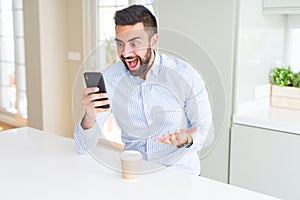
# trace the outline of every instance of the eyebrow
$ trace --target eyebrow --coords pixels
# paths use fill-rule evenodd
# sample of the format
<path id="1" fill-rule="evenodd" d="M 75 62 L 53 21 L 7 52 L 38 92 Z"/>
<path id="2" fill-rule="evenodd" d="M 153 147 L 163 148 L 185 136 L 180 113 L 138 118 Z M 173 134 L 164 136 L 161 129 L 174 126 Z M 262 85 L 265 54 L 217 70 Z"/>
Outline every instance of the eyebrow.
<path id="1" fill-rule="evenodd" d="M 128 40 L 128 42 L 129 42 L 133 41 L 137 39 L 141 39 L 141 37 L 137 36 L 139 37 L 135 37 Z M 115 38 L 115 41 L 120 42 L 124 43 L 123 42 L 123 41 L 117 38 Z"/>

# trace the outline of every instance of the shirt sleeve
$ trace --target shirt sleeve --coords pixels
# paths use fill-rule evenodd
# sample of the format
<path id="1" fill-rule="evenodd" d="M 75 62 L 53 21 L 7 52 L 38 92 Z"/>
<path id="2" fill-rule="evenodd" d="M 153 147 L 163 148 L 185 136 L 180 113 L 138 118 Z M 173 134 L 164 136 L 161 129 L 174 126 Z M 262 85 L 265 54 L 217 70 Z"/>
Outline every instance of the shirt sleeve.
<path id="1" fill-rule="evenodd" d="M 209 100 L 207 91 L 204 82 L 198 73 L 194 71 L 191 87 L 191 91 L 186 101 L 185 112 L 187 116 L 189 123 L 190 127 L 198 126 L 198 130 L 190 136 L 194 137 L 193 138 L 193 145 L 189 149 L 196 149 L 198 152 L 206 143 L 207 139 L 211 139 L 213 137 L 212 125 L 212 118 L 211 105 Z"/>
<path id="2" fill-rule="evenodd" d="M 74 138 L 77 150 L 80 154 L 84 154 L 87 153 L 95 147 L 98 142 L 99 138 L 103 131 L 104 124 L 109 115 L 110 114 L 105 114 L 99 113 L 97 116 L 94 126 L 88 129 L 84 130 L 81 125 L 81 121 L 75 126 L 74 133 Z"/>
<path id="3" fill-rule="evenodd" d="M 95 123 L 93 127 L 89 129 L 85 130 L 82 128 L 80 123 L 76 125 L 74 132 L 74 138 L 77 150 L 80 154 L 84 154 L 88 152 L 88 149 L 90 149 L 94 148 L 97 142 L 100 135 L 101 131 L 97 123 Z"/>

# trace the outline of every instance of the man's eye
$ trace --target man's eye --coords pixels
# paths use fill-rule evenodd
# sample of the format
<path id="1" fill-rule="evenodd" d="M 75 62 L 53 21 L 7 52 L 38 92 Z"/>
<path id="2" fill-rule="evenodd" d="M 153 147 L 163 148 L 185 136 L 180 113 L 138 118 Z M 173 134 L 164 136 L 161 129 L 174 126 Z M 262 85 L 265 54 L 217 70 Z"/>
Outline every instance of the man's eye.
<path id="1" fill-rule="evenodd" d="M 122 47 L 123 46 L 123 42 L 116 42 L 116 43 L 118 47 Z"/>
<path id="2" fill-rule="evenodd" d="M 139 42 L 132 42 L 131 45 L 133 47 L 138 47 L 139 46 Z"/>

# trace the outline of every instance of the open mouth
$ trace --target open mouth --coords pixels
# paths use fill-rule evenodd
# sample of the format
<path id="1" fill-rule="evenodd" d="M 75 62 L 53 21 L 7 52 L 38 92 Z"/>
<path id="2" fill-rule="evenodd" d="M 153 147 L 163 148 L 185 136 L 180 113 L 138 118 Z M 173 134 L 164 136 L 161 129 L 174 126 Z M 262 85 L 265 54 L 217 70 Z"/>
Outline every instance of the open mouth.
<path id="1" fill-rule="evenodd" d="M 138 64 L 138 60 L 139 60 L 136 56 L 135 58 L 125 59 L 126 62 L 128 67 L 130 70 L 134 70 L 137 66 Z"/>

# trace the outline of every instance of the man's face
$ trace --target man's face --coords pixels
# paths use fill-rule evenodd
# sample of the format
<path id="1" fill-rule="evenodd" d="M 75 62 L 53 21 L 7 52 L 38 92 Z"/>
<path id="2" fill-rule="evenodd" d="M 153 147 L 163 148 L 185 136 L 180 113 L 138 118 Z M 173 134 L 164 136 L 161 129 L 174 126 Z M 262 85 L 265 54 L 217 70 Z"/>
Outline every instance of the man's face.
<path id="1" fill-rule="evenodd" d="M 116 26 L 116 43 L 119 56 L 129 71 L 131 75 L 136 76 L 141 76 L 145 75 L 152 64 L 154 57 L 152 49 L 154 47 L 151 43 L 151 38 L 149 38 L 149 34 L 145 31 L 143 23 L 138 23 L 134 25 Z"/>

